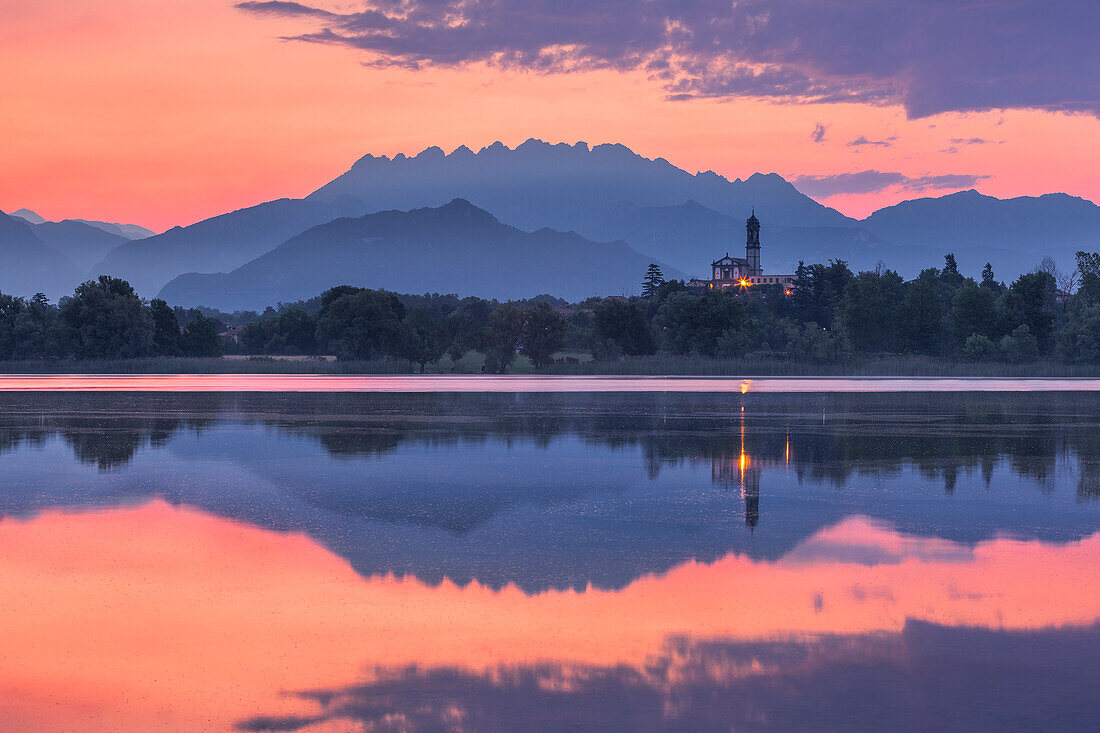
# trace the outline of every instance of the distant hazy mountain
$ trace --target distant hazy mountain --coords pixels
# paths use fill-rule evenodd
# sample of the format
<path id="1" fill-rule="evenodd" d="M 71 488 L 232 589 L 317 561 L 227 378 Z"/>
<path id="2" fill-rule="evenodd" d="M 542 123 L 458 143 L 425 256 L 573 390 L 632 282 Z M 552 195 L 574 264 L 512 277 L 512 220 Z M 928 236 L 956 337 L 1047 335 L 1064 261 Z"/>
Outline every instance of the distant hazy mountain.
<path id="1" fill-rule="evenodd" d="M 910 200 L 877 211 L 859 224 L 882 238 L 902 247 L 957 253 L 961 270 L 973 271 L 987 261 L 991 261 L 1000 277 L 1008 277 L 1033 269 L 1046 254 L 1053 255 L 1062 268 L 1073 269 L 1073 253 L 1078 250 L 1100 251 L 1100 207 L 1090 201 L 1060 193 L 1000 200 L 969 190 L 941 197 Z M 966 266 L 965 259 L 973 260 L 973 266 Z"/>
<path id="2" fill-rule="evenodd" d="M 125 243 L 108 253 L 95 267 L 95 272 L 122 277 L 130 281 L 142 293 L 155 293 L 166 283 L 178 275 L 190 272 L 227 272 L 263 254 L 291 237 L 319 224 L 344 216 L 359 216 L 369 211 L 361 203 L 347 196 L 324 201 L 281 199 L 214 217 L 186 227 L 176 227 L 162 234 Z"/>
<path id="3" fill-rule="evenodd" d="M 128 240 L 135 240 L 153 236 L 155 232 L 139 225 L 96 221 L 79 219 L 74 219 L 73 221 L 84 223 L 102 230 L 106 232 L 120 236 Z"/>
<path id="4" fill-rule="evenodd" d="M 60 222 L 45 222 L 31 226 L 33 231 L 44 243 L 63 254 L 80 273 L 89 273 L 94 264 L 111 250 L 131 240 L 121 235 L 109 232 L 92 224 L 77 220 L 67 220 Z"/>
<path id="5" fill-rule="evenodd" d="M 37 292 L 44 292 L 53 299 L 69 292 L 80 279 L 79 273 L 63 254 L 44 243 L 36 234 L 33 228 L 23 220 L 0 213 L 0 292 L 13 295 L 28 297 Z"/>
<path id="6" fill-rule="evenodd" d="M 80 219 L 67 219 L 66 221 L 73 221 L 89 225 L 106 232 L 120 236 L 128 240 L 139 239 L 153 235 L 154 232 L 138 225 L 106 222 Z M 21 219 L 31 224 L 42 224 L 48 221 L 35 212 L 24 208 L 11 213 L 10 216 Z"/>
<path id="7" fill-rule="evenodd" d="M 476 153 L 463 146 L 447 155 L 438 147 L 429 148 L 414 157 L 362 157 L 350 170 L 310 195 L 311 200 L 327 200 L 344 194 L 360 200 L 371 210 L 396 209 L 437 206 L 459 196 L 495 214 L 502 222 L 530 231 L 546 226 L 561 231 L 573 230 L 591 239 L 607 235 L 603 223 L 645 207 L 672 206 L 691 200 L 719 212 L 747 219 L 753 204 L 760 211 L 767 211 L 773 223 L 789 226 L 831 226 L 855 224 L 853 220 L 808 198 L 777 174 L 755 174 L 746 180 L 730 181 L 712 172 L 691 174 L 662 159 L 646 159 L 622 145 L 552 144 L 530 139 L 513 150 L 498 142 Z"/>
<path id="8" fill-rule="evenodd" d="M 575 300 L 588 296 L 636 292 L 651 259 L 622 243 L 594 243 L 576 234 L 544 229 L 529 233 L 501 223 L 494 216 L 464 200 L 457 199 L 441 207 L 376 213 L 358 218 L 343 218 L 312 228 L 253 261 L 229 273 L 212 275 L 188 274 L 177 278 L 164 287 L 160 296 L 179 306 L 203 304 L 225 309 L 260 308 L 272 303 L 311 297 L 332 286 L 344 283 L 411 293 L 438 292 L 501 298 L 518 298 L 548 293 Z M 669 268 L 669 275 L 683 275 Z"/>
<path id="9" fill-rule="evenodd" d="M 9 214 L 9 216 L 20 219 L 31 224 L 39 224 L 45 222 L 46 220 L 36 213 L 28 209 L 23 208 Z"/>

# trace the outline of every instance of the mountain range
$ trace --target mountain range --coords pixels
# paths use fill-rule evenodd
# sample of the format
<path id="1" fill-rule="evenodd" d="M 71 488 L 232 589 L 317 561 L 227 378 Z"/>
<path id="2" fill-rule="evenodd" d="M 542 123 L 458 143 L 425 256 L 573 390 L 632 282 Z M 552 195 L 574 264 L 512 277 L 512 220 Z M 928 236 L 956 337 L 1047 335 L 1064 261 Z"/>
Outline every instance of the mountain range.
<path id="1" fill-rule="evenodd" d="M 132 230 L 111 230 L 102 222 L 34 222 L 31 230 L 40 243 L 68 260 L 54 280 L 75 269 L 74 281 L 100 272 L 126 278 L 141 292 L 182 298 L 215 297 L 201 304 L 223 307 L 232 302 L 269 303 L 296 298 L 288 290 L 296 275 L 269 269 L 288 255 L 263 258 L 313 228 L 344 218 L 359 219 L 367 214 L 440 208 L 459 198 L 515 230 L 512 246 L 565 246 L 553 234 L 574 233 L 572 251 L 604 242 L 687 275 L 705 275 L 713 258 L 744 251 L 744 220 L 753 209 L 762 221 L 762 262 L 766 272 L 791 272 L 799 261 L 847 260 L 854 269 L 871 269 L 880 261 L 911 278 L 923 268 L 941 265 L 945 254 L 954 251 L 962 271 L 976 275 L 987 261 L 1005 281 L 1034 268 L 1045 254 L 1053 255 L 1061 267 L 1071 270 L 1076 249 L 1100 250 L 1100 206 L 1062 193 L 1002 200 L 969 191 L 902 202 L 857 221 L 815 201 L 776 174 L 757 174 L 731 181 L 710 171 L 691 175 L 661 158 L 648 159 L 621 145 L 552 144 L 531 140 L 511 150 L 499 142 L 475 152 L 463 146 L 448 154 L 434 146 L 413 157 L 363 156 L 346 172 L 302 199 L 278 199 L 138 239 Z M 499 277 L 486 279 L 464 269 L 442 279 L 412 259 L 397 267 L 401 252 L 380 247 L 350 247 L 345 225 L 322 228 L 294 245 L 327 251 L 321 236 L 342 237 L 329 249 L 343 253 L 336 269 L 382 288 L 473 293 L 476 284 L 488 298 L 551 292 L 557 295 L 605 293 L 636 292 L 642 271 L 575 273 L 576 287 L 563 283 L 553 267 L 544 279 L 508 272 L 495 241 L 482 249 L 440 230 L 431 242 L 417 240 L 416 256 L 449 263 L 452 249 L 480 265 L 480 272 L 500 271 Z M 237 273 L 222 282 L 244 282 L 238 269 L 252 275 L 247 298 L 221 289 L 210 292 L 193 273 Z M 2 276 L 0 286 L 26 295 L 44 287 Z M 9 242 L 0 236 L 0 262 L 11 258 Z M 412 230 L 404 235 L 390 230 L 387 241 L 420 236 Z M 50 255 L 35 249 L 44 260 L 35 267 L 48 270 Z M 41 218 L 25 210 L 16 213 L 30 221 Z M 262 271 L 271 284 L 265 288 L 257 278 Z M 118 238 L 104 238 L 81 225 Z M 417 216 L 401 220 L 413 227 Z M 313 262 L 309 272 L 325 269 Z M 34 257 L 24 246 L 21 257 Z"/>
<path id="2" fill-rule="evenodd" d="M 499 222 L 493 215 L 461 198 L 439 207 L 375 213 L 356 218 L 341 218 L 314 227 L 227 274 L 184 274 L 166 285 L 160 295 L 172 303 L 216 303 L 222 309 L 261 309 L 274 302 L 306 299 L 333 286 L 346 283 L 405 292 L 445 292 L 513 300 L 547 292 L 574 301 L 590 296 L 626 293 L 636 288 L 637 273 L 644 272 L 652 259 L 621 242 L 595 243 L 573 232 L 563 233 L 546 227 L 530 233 Z M 670 276 L 682 278 L 683 274 L 665 267 Z"/>

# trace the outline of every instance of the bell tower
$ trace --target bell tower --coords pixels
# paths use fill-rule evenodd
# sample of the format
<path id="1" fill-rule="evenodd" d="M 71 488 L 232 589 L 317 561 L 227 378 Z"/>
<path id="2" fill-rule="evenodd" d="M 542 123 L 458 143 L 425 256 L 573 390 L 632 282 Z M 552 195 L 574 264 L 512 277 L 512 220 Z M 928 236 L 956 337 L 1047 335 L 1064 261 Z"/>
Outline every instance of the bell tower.
<path id="1" fill-rule="evenodd" d="M 746 255 L 748 266 L 749 275 L 754 276 L 762 274 L 762 269 L 760 265 L 760 221 L 756 218 L 754 208 L 752 214 L 746 223 L 747 232 Z"/>

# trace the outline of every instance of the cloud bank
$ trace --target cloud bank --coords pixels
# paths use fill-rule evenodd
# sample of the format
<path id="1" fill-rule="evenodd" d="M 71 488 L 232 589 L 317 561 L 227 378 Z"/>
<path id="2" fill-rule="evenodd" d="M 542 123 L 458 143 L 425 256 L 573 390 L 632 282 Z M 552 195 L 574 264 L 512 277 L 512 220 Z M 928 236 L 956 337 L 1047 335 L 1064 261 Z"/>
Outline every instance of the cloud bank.
<path id="1" fill-rule="evenodd" d="M 948 174 L 911 177 L 898 172 L 886 172 L 874 170 L 827 175 L 804 175 L 791 180 L 798 190 L 814 198 L 825 198 L 836 195 L 847 194 L 863 194 L 872 193 L 895 187 L 908 192 L 922 192 L 931 190 L 964 189 L 973 188 L 980 181 L 990 176 L 966 174 Z"/>
<path id="2" fill-rule="evenodd" d="M 296 2 L 261 0 L 236 4 L 239 9 L 255 14 L 280 16 L 311 25 L 288 39 L 343 46 L 363 51 L 368 65 L 414 68 L 482 63 L 555 74 L 590 69 L 642 70 L 661 83 L 670 99 L 748 96 L 795 102 L 854 102 L 903 106 L 911 119 L 952 111 L 1021 108 L 1100 114 L 1100 47 L 1094 36 L 1100 24 L 1100 3 L 1093 0 L 912 0 L 902 3 L 862 0 L 612 0 L 597 3 L 568 0 L 366 0 L 357 11 L 338 11 Z"/>

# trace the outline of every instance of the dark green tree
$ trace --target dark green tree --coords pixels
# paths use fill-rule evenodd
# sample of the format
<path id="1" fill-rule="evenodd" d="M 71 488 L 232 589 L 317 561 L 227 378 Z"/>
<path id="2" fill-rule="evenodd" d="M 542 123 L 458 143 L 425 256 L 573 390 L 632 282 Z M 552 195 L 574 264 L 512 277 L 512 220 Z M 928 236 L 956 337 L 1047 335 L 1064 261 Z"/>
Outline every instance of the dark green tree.
<path id="1" fill-rule="evenodd" d="M 447 352 L 456 363 L 471 351 L 485 351 L 489 340 L 489 325 L 492 314 L 496 306 L 493 302 L 475 297 L 468 297 L 461 300 L 455 310 L 447 316 L 445 324 L 452 339 Z"/>
<path id="2" fill-rule="evenodd" d="M 175 311 L 162 299 L 155 299 L 150 301 L 149 308 L 153 326 L 153 336 L 154 350 L 158 355 L 169 356 L 179 356 L 181 352 L 181 332 Z"/>
<path id="3" fill-rule="evenodd" d="M 60 309 L 62 321 L 72 331 L 76 357 L 106 359 L 144 357 L 154 354 L 153 327 L 152 317 L 128 282 L 102 274 L 98 279 L 85 282 L 77 287 L 73 297 L 63 300 Z"/>
<path id="4" fill-rule="evenodd" d="M 1087 305 L 1070 311 L 1065 328 L 1057 337 L 1057 354 L 1062 360 L 1073 363 L 1090 364 L 1100 363 L 1100 305 Z"/>
<path id="5" fill-rule="evenodd" d="M 659 290 L 665 281 L 660 267 L 656 263 L 651 263 L 643 280 L 642 296 L 646 298 L 650 298 L 658 294 Z"/>
<path id="6" fill-rule="evenodd" d="M 493 312 L 490 319 L 485 370 L 490 372 L 501 374 L 506 373 L 508 368 L 514 360 L 521 343 L 524 317 L 523 311 L 513 303 L 506 303 L 498 306 Z"/>
<path id="7" fill-rule="evenodd" d="M 935 355 L 941 353 L 944 337 L 943 317 L 939 295 L 935 283 L 935 274 L 916 279 L 907 285 L 905 294 L 896 311 L 898 327 L 898 339 L 901 350 L 908 353 Z"/>
<path id="8" fill-rule="evenodd" d="M 1004 303 L 1006 326 L 1005 331 L 1013 330 L 1022 325 L 1027 325 L 1029 334 L 1036 339 L 1040 355 L 1049 353 L 1052 345 L 1056 302 L 1056 288 L 1054 278 L 1048 273 L 1040 271 L 1023 275 L 1013 282 L 1004 296 Z"/>
<path id="9" fill-rule="evenodd" d="M 993 269 L 990 263 L 987 262 L 983 268 L 981 275 L 982 275 L 980 286 L 994 291 L 999 293 L 1002 289 L 1001 284 L 996 280 Z"/>
<path id="10" fill-rule="evenodd" d="M 340 286 L 325 293 L 322 297 L 323 305 L 317 319 L 317 337 L 318 343 L 342 360 L 376 358 L 395 354 L 400 340 L 400 324 L 405 314 L 405 308 L 395 294 L 389 292 Z"/>
<path id="11" fill-rule="evenodd" d="M 881 352 L 890 350 L 895 346 L 897 325 L 893 314 L 902 297 L 903 281 L 900 275 L 893 271 L 880 268 L 872 272 L 861 272 L 846 286 L 841 308 L 842 319 L 852 346 L 855 350 L 865 352 Z"/>
<path id="12" fill-rule="evenodd" d="M 1078 251 L 1076 255 L 1076 259 L 1079 282 L 1077 293 L 1079 298 L 1089 305 L 1095 305 L 1100 304 L 1100 253 L 1093 253 Z"/>
<path id="13" fill-rule="evenodd" d="M 428 309 L 424 307 L 418 307 L 411 309 L 401 324 L 398 354 L 402 357 L 418 365 L 420 372 L 424 372 L 427 364 L 437 362 L 443 356 L 449 343 L 448 334 L 442 324 L 433 319 Z"/>
<path id="14" fill-rule="evenodd" d="M 643 311 L 637 303 L 608 298 L 596 305 L 593 318 L 595 335 L 605 349 L 608 342 L 614 342 L 622 353 L 629 355 L 641 355 L 654 353 L 656 349 L 652 333 Z M 690 297 L 685 294 L 674 294 L 669 298 Z"/>
<path id="15" fill-rule="evenodd" d="M 970 336 L 977 334 L 992 340 L 998 335 L 997 328 L 999 317 L 997 310 L 997 296 L 991 289 L 978 286 L 971 281 L 962 285 L 957 291 L 953 299 L 950 312 L 953 338 L 956 349 L 961 349 Z"/>
<path id="16" fill-rule="evenodd" d="M 521 345 L 522 353 L 529 357 L 536 368 L 544 368 L 552 362 L 553 354 L 562 348 L 566 331 L 566 323 L 563 317 L 556 312 L 546 303 L 538 303 L 525 314 L 522 328 Z"/>
<path id="17" fill-rule="evenodd" d="M 184 356 L 193 357 L 216 357 L 222 354 L 222 340 L 218 333 L 217 323 L 211 319 L 199 314 L 184 327 L 180 342 L 182 352 Z"/>
<path id="18" fill-rule="evenodd" d="M 854 276 L 844 260 L 830 260 L 828 265 L 818 264 L 806 265 L 801 262 L 796 270 L 791 301 L 792 314 L 798 321 L 813 322 L 827 329 L 832 327 L 834 318 L 841 303 L 848 283 Z"/>

